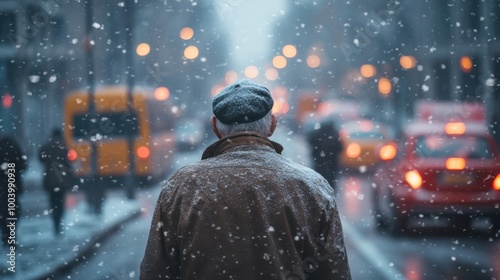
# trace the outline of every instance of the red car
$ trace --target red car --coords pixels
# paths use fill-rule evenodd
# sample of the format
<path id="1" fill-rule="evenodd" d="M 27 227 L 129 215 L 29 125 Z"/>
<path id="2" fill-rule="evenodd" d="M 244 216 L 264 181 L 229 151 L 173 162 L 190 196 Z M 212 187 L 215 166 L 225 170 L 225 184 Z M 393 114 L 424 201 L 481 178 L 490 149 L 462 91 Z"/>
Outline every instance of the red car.
<path id="1" fill-rule="evenodd" d="M 373 204 L 376 223 L 378 228 L 386 229 L 393 234 L 407 232 L 410 219 L 416 217 L 422 217 L 431 215 L 435 217 L 452 216 L 464 226 L 470 226 L 471 219 L 475 217 L 488 217 L 490 221 L 489 225 L 497 235 L 500 228 L 500 155 L 496 144 L 484 123 L 474 123 L 454 122 L 431 124 L 424 122 L 416 122 L 407 126 L 400 141 L 395 158 L 386 160 L 379 165 L 374 175 Z"/>

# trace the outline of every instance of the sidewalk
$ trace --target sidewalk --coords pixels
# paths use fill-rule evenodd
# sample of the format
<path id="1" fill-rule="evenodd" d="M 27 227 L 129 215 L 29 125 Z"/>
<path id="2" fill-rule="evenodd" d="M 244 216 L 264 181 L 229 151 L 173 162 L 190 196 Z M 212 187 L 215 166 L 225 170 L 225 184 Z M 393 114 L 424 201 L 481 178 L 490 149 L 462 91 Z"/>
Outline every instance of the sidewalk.
<path id="1" fill-rule="evenodd" d="M 137 202 L 127 200 L 122 193 L 109 193 L 106 198 L 101 216 L 97 216 L 87 213 L 87 206 L 81 193 L 69 193 L 66 198 L 66 212 L 63 219 L 64 223 L 64 234 L 55 236 L 49 209 L 47 196 L 45 192 L 41 190 L 41 168 L 36 162 L 31 163 L 25 174 L 25 190 L 20 199 L 23 213 L 17 224 L 16 248 L 15 253 L 15 273 L 8 271 L 9 251 L 5 248 L 0 248 L 0 279 L 54 279 L 59 272 L 66 270 L 88 255 L 95 249 L 108 237 L 118 230 L 121 225 L 141 215 L 141 211 Z"/>

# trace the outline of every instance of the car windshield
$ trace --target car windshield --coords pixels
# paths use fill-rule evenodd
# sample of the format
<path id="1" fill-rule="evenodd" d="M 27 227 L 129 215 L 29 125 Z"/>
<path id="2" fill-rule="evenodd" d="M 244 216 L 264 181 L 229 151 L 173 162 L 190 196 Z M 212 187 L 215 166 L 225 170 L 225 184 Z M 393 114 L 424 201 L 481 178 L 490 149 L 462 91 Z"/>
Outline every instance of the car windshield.
<path id="1" fill-rule="evenodd" d="M 439 158 L 460 157 L 476 159 L 490 159 L 494 158 L 493 151 L 489 143 L 485 138 L 466 136 L 455 137 L 443 135 L 430 135 L 428 136 L 423 136 L 418 138 L 416 142 L 416 156 L 424 158 Z"/>
<path id="2" fill-rule="evenodd" d="M 125 136 L 132 136 L 138 134 L 138 121 L 135 113 L 101 113 L 94 117 L 90 117 L 87 115 L 75 115 L 73 119 L 74 127 L 73 131 L 75 138 L 87 138 L 95 136 L 94 132 L 98 132 L 104 138 L 109 138 Z"/>

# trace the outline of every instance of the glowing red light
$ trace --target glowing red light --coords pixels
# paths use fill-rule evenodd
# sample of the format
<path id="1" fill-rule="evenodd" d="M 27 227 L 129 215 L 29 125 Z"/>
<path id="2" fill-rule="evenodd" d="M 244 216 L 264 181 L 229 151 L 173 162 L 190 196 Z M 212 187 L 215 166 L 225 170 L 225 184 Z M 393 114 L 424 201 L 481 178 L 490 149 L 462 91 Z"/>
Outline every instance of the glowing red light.
<path id="1" fill-rule="evenodd" d="M 68 160 L 72 161 L 76 160 L 78 155 L 77 156 L 77 152 L 73 149 L 70 149 L 67 154 L 67 156 Z"/>
<path id="2" fill-rule="evenodd" d="M 5 109 L 9 109 L 12 105 L 13 101 L 13 96 L 8 93 L 6 93 L 2 98 L 2 105 Z"/>

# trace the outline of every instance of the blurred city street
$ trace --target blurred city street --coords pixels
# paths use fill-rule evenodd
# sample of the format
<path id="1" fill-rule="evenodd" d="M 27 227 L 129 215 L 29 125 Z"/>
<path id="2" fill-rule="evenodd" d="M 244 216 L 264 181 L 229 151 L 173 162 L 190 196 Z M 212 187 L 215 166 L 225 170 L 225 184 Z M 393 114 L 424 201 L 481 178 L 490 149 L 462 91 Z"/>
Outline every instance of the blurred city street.
<path id="1" fill-rule="evenodd" d="M 0 0 L 0 200 L 3 244 L 14 240 L 16 247 L 0 247 L 0 279 L 138 279 L 152 217 L 163 182 L 181 167 L 199 160 L 207 146 L 217 140 L 210 127 L 214 98 L 229 85 L 247 79 L 269 90 L 267 111 L 277 117 L 279 125 L 271 139 L 284 146 L 283 156 L 317 171 L 328 181 L 336 180 L 335 190 L 353 279 L 464 280 L 500 280 L 500 62 L 500 0 L 397 1 L 393 0 L 352 1 L 324 0 L 313 1 L 259 0 L 170 1 L 138 0 L 102 1 L 92 0 Z M 66 208 L 61 223 L 56 221 L 63 204 Z"/>
<path id="2" fill-rule="evenodd" d="M 25 207 L 23 220 L 19 232 L 21 245 L 19 252 L 20 263 L 18 279 L 137 279 L 147 239 L 152 214 L 160 189 L 160 184 L 140 191 L 135 200 L 128 201 L 122 192 L 115 190 L 108 193 L 103 217 L 97 218 L 85 211 L 86 205 L 80 194 L 74 194 L 67 197 L 68 212 L 65 218 L 66 234 L 53 239 L 49 220 L 47 216 L 44 196 L 38 190 L 36 185 L 22 200 Z M 435 225 L 424 230 L 422 234 L 397 237 L 375 231 L 370 194 L 372 186 L 368 174 L 346 174 L 339 177 L 340 189 L 337 199 L 342 219 L 353 279 L 408 279 L 412 280 L 429 279 L 500 279 L 500 243 L 498 239 L 494 239 L 479 226 L 472 235 L 468 232 L 454 232 Z M 309 146 L 302 136 L 282 126 L 272 138 L 285 146 L 283 156 L 300 163 L 310 166 Z M 178 154 L 176 161 L 176 169 L 199 159 L 202 151 L 201 149 Z"/>

